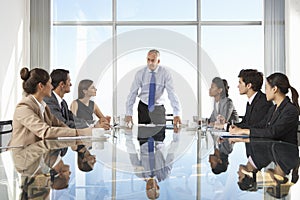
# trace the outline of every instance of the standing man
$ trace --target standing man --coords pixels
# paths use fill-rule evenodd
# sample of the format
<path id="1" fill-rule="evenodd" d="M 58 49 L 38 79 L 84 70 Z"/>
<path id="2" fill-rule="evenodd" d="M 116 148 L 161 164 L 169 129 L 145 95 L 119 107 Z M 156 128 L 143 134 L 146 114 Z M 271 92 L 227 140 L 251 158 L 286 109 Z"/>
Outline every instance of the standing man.
<path id="1" fill-rule="evenodd" d="M 126 122 L 129 123 L 129 122 L 133 123 L 132 119 L 133 111 L 133 106 L 135 102 L 137 95 L 140 99 L 138 109 L 138 123 L 145 124 L 153 123 L 156 124 L 166 124 L 165 116 L 165 112 L 164 101 L 162 97 L 163 93 L 165 89 L 167 90 L 169 99 L 171 103 L 173 109 L 174 121 L 173 120 L 174 126 L 181 123 L 180 115 L 181 107 L 177 96 L 175 93 L 173 86 L 173 81 L 170 72 L 163 67 L 159 66 L 160 60 L 160 54 L 158 50 L 153 49 L 148 52 L 147 57 L 147 65 L 136 73 L 135 78 L 133 82 L 127 99 L 126 106 Z M 138 89 L 141 89 L 139 95 L 138 93 Z"/>
<path id="2" fill-rule="evenodd" d="M 63 98 L 65 94 L 70 92 L 70 87 L 72 86 L 69 71 L 64 69 L 56 69 L 52 71 L 50 75 L 52 80 L 53 91 L 52 92 L 51 97 L 44 98 L 44 100 L 49 107 L 51 111 L 52 114 L 54 115 L 61 121 L 71 128 L 85 128 L 90 126 L 91 125 L 87 123 L 87 121 L 76 117 L 73 114 L 69 109 L 67 103 Z M 101 124 L 97 123 L 97 127 L 101 127 L 107 129 L 109 129 L 109 124 L 105 122 L 101 122 Z"/>
<path id="3" fill-rule="evenodd" d="M 273 103 L 267 101 L 266 96 L 265 94 L 261 92 L 261 88 L 263 83 L 263 74 L 254 69 L 244 69 L 246 70 L 241 70 L 238 76 L 239 78 L 239 82 L 238 86 L 240 94 L 243 95 L 247 95 L 248 99 L 245 116 L 243 118 L 241 122 L 236 124 L 235 125 L 241 128 L 248 128 L 248 127 L 258 123 L 264 118 L 268 111 L 273 105 Z"/>

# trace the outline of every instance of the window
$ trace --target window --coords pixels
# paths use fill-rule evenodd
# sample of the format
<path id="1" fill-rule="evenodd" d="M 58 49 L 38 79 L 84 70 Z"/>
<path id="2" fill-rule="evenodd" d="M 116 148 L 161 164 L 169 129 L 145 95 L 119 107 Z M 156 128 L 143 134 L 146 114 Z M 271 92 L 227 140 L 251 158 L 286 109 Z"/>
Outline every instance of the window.
<path id="1" fill-rule="evenodd" d="M 231 0 L 227 1 L 217 0 L 160 1 L 156 0 L 150 2 L 143 0 L 116 1 L 104 0 L 84 0 L 68 1 L 53 0 L 52 7 L 53 22 L 52 37 L 51 64 L 52 68 L 66 68 L 70 70 L 73 84 L 72 93 L 66 97 L 69 102 L 77 97 L 77 85 L 81 78 L 92 78 L 98 89 L 96 100 L 105 114 L 114 115 L 124 114 L 126 98 L 135 72 L 139 67 L 146 64 L 146 52 L 151 48 L 158 48 L 162 54 L 162 64 L 170 69 L 175 80 L 175 88 L 183 107 L 183 118 L 191 120 L 193 116 L 199 111 L 200 115 L 209 117 L 212 107 L 212 99 L 207 97 L 211 79 L 215 76 L 219 76 L 228 80 L 230 87 L 230 96 L 236 104 L 239 115 L 243 115 L 245 109 L 237 88 L 237 73 L 244 68 L 256 68 L 260 71 L 264 71 L 263 66 L 264 60 L 262 19 L 263 15 L 263 0 L 247 1 Z M 167 103 L 167 112 L 172 112 L 171 106 Z M 199 2 L 201 10 L 197 10 Z"/>
<path id="2" fill-rule="evenodd" d="M 77 97 L 77 85 L 81 79 L 88 78 L 93 80 L 98 91 L 95 100 L 105 115 L 121 115 L 125 113 L 125 102 L 136 71 L 146 64 L 146 55 L 149 49 L 156 48 L 161 51 L 161 64 L 169 69 L 174 79 L 174 86 L 182 105 L 182 119 L 189 120 L 198 113 L 203 117 L 209 117 L 212 110 L 212 99 L 208 95 L 208 88 L 213 77 L 219 76 L 228 80 L 230 87 L 230 95 L 240 116 L 244 114 L 246 97 L 241 97 L 236 87 L 238 80 L 237 76 L 239 71 L 244 68 L 256 68 L 263 72 L 264 53 L 262 20 L 263 16 L 262 0 L 247 1 L 233 0 L 166 0 L 162 1 L 156 0 L 151 1 L 141 0 L 88 0 L 53 0 L 52 13 L 53 17 L 51 58 L 52 68 L 66 68 L 70 70 L 73 84 L 70 95 L 66 96 L 68 103 Z M 119 153 L 113 152 L 107 163 L 111 162 L 112 157 L 117 161 L 121 163 L 129 157 L 121 155 L 124 150 L 120 149 Z M 165 106 L 168 113 L 172 112 L 170 104 L 167 100 Z M 138 100 L 136 100 L 134 119 L 135 125 L 137 122 L 137 114 L 136 109 Z M 108 174 L 114 173 L 118 176 L 124 175 L 112 169 Z M 121 187 L 120 183 L 112 182 L 116 188 Z M 118 198 L 117 192 L 111 191 L 111 195 Z M 101 166 L 100 173 L 108 169 Z M 140 189 L 140 183 L 134 182 Z M 196 159 L 198 155 L 191 155 Z M 77 174 L 81 176 L 89 176 L 82 174 Z M 200 187 L 195 185 L 194 189 Z"/>

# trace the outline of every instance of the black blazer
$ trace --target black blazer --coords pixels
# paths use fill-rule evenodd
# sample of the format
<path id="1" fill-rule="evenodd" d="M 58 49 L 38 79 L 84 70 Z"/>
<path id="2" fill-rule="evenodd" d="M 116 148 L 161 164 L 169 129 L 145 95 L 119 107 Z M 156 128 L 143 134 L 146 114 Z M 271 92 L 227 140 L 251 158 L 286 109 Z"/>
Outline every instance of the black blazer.
<path id="1" fill-rule="evenodd" d="M 287 96 L 276 110 L 276 105 L 271 107 L 266 117 L 260 123 L 255 125 L 250 128 L 250 137 L 262 137 L 285 141 L 293 144 L 297 144 L 297 134 L 298 124 L 299 112 L 296 106 L 289 101 L 291 100 Z"/>
<path id="2" fill-rule="evenodd" d="M 248 148 L 246 150 L 247 157 L 251 156 L 252 160 L 254 163 L 257 169 L 260 170 L 265 167 L 266 167 L 273 161 L 272 146 L 273 143 L 272 140 L 267 140 L 263 138 L 250 138 L 250 142 L 248 143 L 246 143 Z"/>
<path id="3" fill-rule="evenodd" d="M 248 105 L 246 111 L 245 115 L 240 123 L 236 123 L 235 125 L 241 128 L 249 128 L 249 127 L 261 122 L 267 114 L 270 108 L 274 105 L 272 102 L 268 102 L 266 98 L 266 95 L 259 90 L 253 100 L 250 106 L 248 108 Z"/>
<path id="4" fill-rule="evenodd" d="M 65 114 L 65 116 L 62 115 L 61 109 L 57 99 L 54 93 L 52 91 L 51 96 L 52 97 L 45 97 L 44 100 L 50 109 L 52 114 L 56 116 L 59 120 L 63 122 L 68 126 L 71 128 L 84 128 L 88 127 L 88 123 L 85 120 L 78 118 L 75 116 L 73 114 L 68 108 L 68 106 L 65 100 L 63 100 L 63 107 Z"/>

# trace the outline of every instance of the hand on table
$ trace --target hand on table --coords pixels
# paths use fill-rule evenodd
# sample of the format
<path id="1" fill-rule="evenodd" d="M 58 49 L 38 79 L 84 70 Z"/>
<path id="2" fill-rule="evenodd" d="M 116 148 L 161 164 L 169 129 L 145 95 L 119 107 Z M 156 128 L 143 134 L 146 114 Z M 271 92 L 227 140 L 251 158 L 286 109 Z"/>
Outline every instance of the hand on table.
<path id="1" fill-rule="evenodd" d="M 105 130 L 109 130 L 110 129 L 110 125 L 106 120 L 102 121 L 100 120 L 95 124 L 95 128 L 104 128 Z"/>
<path id="2" fill-rule="evenodd" d="M 229 129 L 230 134 L 235 135 L 250 135 L 250 130 L 248 129 L 243 129 L 238 127 L 234 125 L 231 125 Z"/>
<path id="3" fill-rule="evenodd" d="M 174 130 L 175 133 L 178 133 L 179 129 L 179 125 L 181 124 L 181 120 L 179 116 L 174 116 L 173 122 Z"/>
<path id="4" fill-rule="evenodd" d="M 132 116 L 125 116 L 125 122 L 127 127 L 132 128 L 133 124 L 133 121 Z"/>

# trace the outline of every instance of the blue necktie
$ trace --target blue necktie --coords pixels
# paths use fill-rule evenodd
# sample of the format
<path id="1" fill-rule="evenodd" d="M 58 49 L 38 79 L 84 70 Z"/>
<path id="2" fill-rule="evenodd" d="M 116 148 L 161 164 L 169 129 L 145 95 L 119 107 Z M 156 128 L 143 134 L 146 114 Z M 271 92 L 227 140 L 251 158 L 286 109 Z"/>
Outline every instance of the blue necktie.
<path id="1" fill-rule="evenodd" d="M 155 176 L 154 175 L 155 163 L 154 148 L 154 141 L 153 137 L 149 137 L 148 140 L 148 146 L 149 160 L 149 164 L 151 173 L 151 177 Z"/>
<path id="2" fill-rule="evenodd" d="M 155 74 L 152 70 L 151 74 L 152 73 L 149 87 L 149 91 L 148 104 L 148 109 L 151 113 L 154 110 L 155 106 L 155 94 L 156 86 L 155 82 L 156 82 L 155 78 Z"/>

